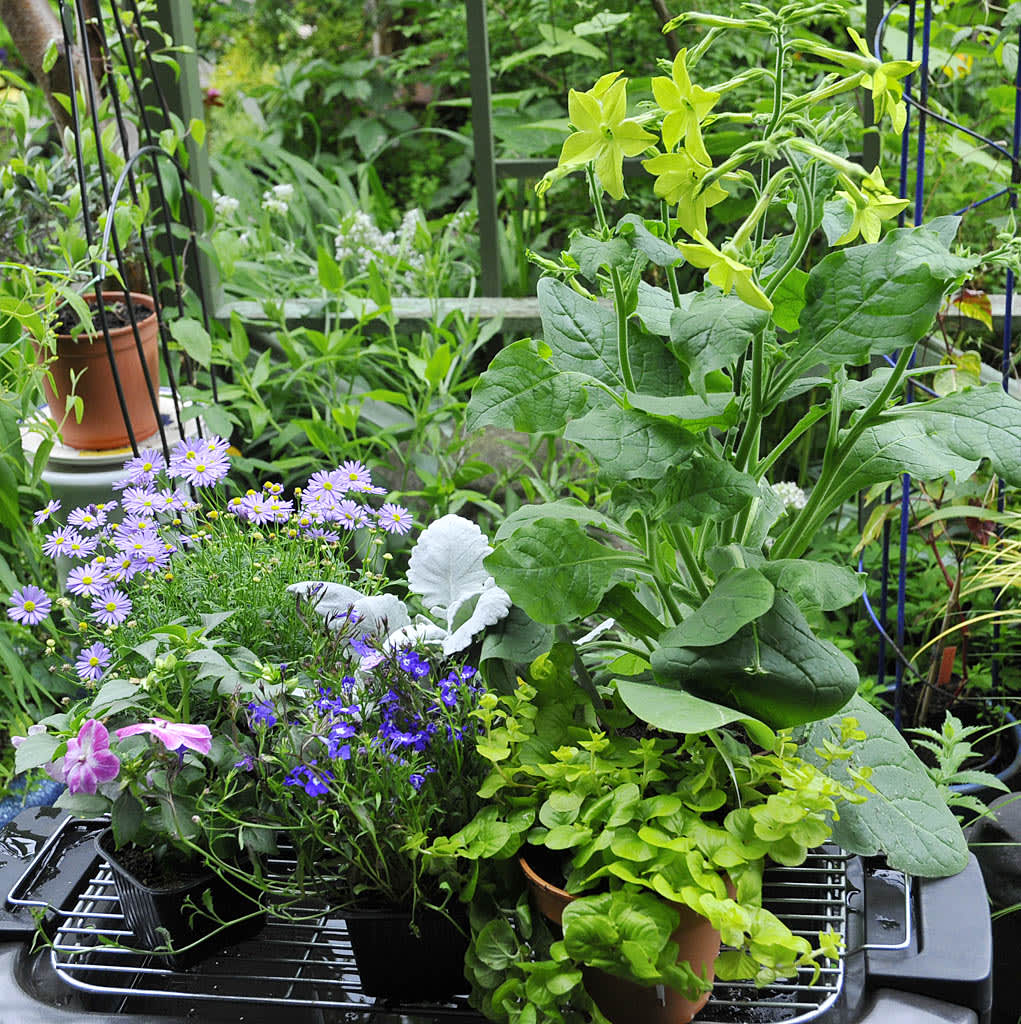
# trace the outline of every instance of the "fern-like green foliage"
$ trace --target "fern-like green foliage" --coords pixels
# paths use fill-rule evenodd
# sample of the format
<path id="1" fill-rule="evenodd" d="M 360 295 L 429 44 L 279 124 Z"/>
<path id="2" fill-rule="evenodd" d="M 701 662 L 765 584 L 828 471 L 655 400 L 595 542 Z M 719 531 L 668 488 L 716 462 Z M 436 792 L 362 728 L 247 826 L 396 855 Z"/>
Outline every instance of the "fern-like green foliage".
<path id="1" fill-rule="evenodd" d="M 930 752 L 937 763 L 925 766 L 928 774 L 946 801 L 948 807 L 956 813 L 966 812 L 982 815 L 987 807 L 977 796 L 959 791 L 954 786 L 973 784 L 1008 793 L 1010 788 L 991 772 L 966 768 L 965 765 L 979 757 L 979 752 L 974 748 L 977 743 L 997 730 L 980 725 L 966 726 L 948 710 L 940 730 L 924 727 L 907 730 L 914 736 L 913 745 Z"/>

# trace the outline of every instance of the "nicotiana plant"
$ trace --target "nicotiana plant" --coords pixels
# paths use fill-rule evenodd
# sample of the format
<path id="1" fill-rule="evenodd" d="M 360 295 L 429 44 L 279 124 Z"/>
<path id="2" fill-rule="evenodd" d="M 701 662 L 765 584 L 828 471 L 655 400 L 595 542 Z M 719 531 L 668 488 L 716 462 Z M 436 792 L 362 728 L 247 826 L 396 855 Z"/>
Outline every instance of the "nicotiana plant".
<path id="1" fill-rule="evenodd" d="M 656 107 L 628 116 L 625 78 L 616 72 L 568 98 L 573 131 L 543 189 L 575 171 L 587 176 L 595 211 L 595 229 L 574 233 L 569 250 L 538 284 L 542 337 L 515 343 L 498 354 L 474 390 L 467 416 L 470 431 L 489 425 L 560 435 L 584 449 L 601 474 L 608 500 L 592 504 L 566 499 L 522 506 L 501 523 L 485 565 L 515 604 L 539 623 L 583 629 L 602 619 L 608 628 L 587 649 L 604 655 L 595 666 L 639 718 L 661 729 L 692 733 L 742 720 L 748 726 L 829 728 L 828 715 L 853 715 L 868 733 L 859 756 L 874 765 L 879 796 L 841 815 L 836 837 L 850 847 L 873 851 L 885 842 L 894 861 L 919 874 L 954 872 L 966 863 L 964 840 L 918 763 L 889 725 L 856 697 L 858 671 L 836 647 L 814 635 L 805 614 L 842 607 L 860 595 L 862 584 L 852 569 L 803 557 L 814 536 L 833 510 L 861 490 L 908 473 L 923 478 L 971 474 L 983 459 L 1010 484 L 1021 484 L 1021 407 L 997 386 L 967 388 L 930 400 L 906 401 L 908 381 L 931 370 L 911 368 L 913 347 L 928 331 L 943 298 L 979 261 L 950 252 L 958 223 L 953 217 L 881 234 L 882 224 L 906 205 L 885 192 L 879 170 L 868 171 L 838 152 L 843 115 L 830 102 L 854 89 L 869 89 L 879 117 L 903 125 L 902 79 L 914 69 L 912 62 L 880 62 L 859 45 L 849 53 L 798 34 L 800 24 L 835 6 L 789 4 L 774 10 L 750 4 L 740 19 L 689 12 L 670 24 L 705 30 L 698 44 L 678 54 L 669 75 L 652 80 Z M 818 421 L 827 427 L 822 465 L 802 507 L 788 509 L 769 484 L 776 460 Z M 602 195 L 623 199 L 622 158 L 642 154 L 663 203 L 660 221 L 626 214 L 614 226 L 605 217 Z M 752 53 L 768 47 L 773 66 L 751 68 L 723 83 L 694 84 L 699 59 L 722 33 L 744 33 Z M 772 413 L 814 387 L 826 394 L 771 448 L 763 445 Z M 809 93 L 792 96 L 784 86 L 788 66 L 795 52 L 817 57 L 832 68 Z M 709 230 L 707 211 L 730 194 L 750 197 L 751 210 L 729 238 Z M 765 82 L 770 99 L 764 110 L 723 109 L 738 85 Z M 744 139 L 716 166 L 702 135 L 722 126 Z M 682 263 L 706 271 L 701 289 L 682 295 L 675 272 Z M 821 258 L 809 246 L 821 230 L 830 248 Z M 909 814 L 902 797 L 929 809 Z M 1011 243 L 993 257 L 1011 259 Z"/>

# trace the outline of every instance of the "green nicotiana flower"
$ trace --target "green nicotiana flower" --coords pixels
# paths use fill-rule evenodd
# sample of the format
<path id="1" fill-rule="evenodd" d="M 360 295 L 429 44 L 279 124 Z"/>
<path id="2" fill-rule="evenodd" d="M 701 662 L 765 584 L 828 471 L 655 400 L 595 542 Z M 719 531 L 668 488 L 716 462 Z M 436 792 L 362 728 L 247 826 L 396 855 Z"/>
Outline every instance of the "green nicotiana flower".
<path id="1" fill-rule="evenodd" d="M 876 122 L 879 122 L 884 114 L 889 114 L 894 130 L 901 134 L 906 124 L 906 105 L 902 98 L 903 90 L 900 80 L 910 74 L 919 66 L 919 62 L 902 60 L 881 63 L 862 78 L 862 85 L 871 90 Z M 852 38 L 858 50 L 865 56 L 873 59 L 864 41 L 858 33 L 848 26 L 847 31 Z"/>
<path id="2" fill-rule="evenodd" d="M 724 251 L 718 249 L 699 231 L 693 234 L 696 243 L 679 243 L 678 248 L 689 263 L 698 268 L 707 269 L 706 279 L 716 285 L 727 295 L 732 289 L 747 305 L 770 312 L 774 305 L 754 281 L 752 269 Z"/>
<path id="3" fill-rule="evenodd" d="M 672 78 L 660 77 L 652 79 L 652 88 L 656 101 L 666 114 L 662 126 L 663 143 L 667 150 L 673 150 L 683 137 L 685 148 L 698 163 L 712 164 L 703 142 L 700 126 L 719 98 L 720 93 L 707 91 L 691 83 L 686 64 L 687 50 L 682 48 L 673 61 Z"/>
<path id="4" fill-rule="evenodd" d="M 620 79 L 621 71 L 602 76 L 588 92 L 569 91 L 569 117 L 576 130 L 565 140 L 555 173 L 551 176 L 551 180 L 589 163 L 594 163 L 594 170 L 601 185 L 612 198 L 618 200 L 624 197 L 622 166 L 623 158 L 637 156 L 657 141 L 637 120 L 626 118 L 626 78 Z"/>
<path id="5" fill-rule="evenodd" d="M 908 199 L 899 199 L 890 194 L 885 184 L 880 168 L 878 166 L 862 180 L 860 187 L 844 174 L 839 177 L 847 190 L 836 191 L 836 195 L 846 200 L 852 206 L 853 218 L 850 227 L 834 244 L 843 245 L 855 240 L 859 235 L 869 244 L 879 241 L 883 222 L 896 216 L 908 206 Z"/>
<path id="6" fill-rule="evenodd" d="M 700 192 L 701 183 L 712 167 L 697 161 L 688 150 L 683 149 L 675 153 L 661 154 L 643 162 L 644 168 L 656 177 L 654 188 L 656 195 L 671 204 L 677 204 L 677 217 L 679 225 L 688 235 L 707 234 L 706 209 L 727 198 L 728 193 L 716 181 Z"/>

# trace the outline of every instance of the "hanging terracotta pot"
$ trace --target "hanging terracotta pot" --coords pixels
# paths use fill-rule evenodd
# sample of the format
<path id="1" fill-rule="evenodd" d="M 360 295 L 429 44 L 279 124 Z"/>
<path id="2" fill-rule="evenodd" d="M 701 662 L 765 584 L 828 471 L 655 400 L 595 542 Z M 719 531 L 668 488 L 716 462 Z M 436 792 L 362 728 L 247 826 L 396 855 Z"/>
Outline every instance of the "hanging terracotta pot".
<path id="1" fill-rule="evenodd" d="M 52 381 L 44 378 L 44 389 L 52 416 L 60 423 L 63 443 L 75 449 L 103 450 L 122 447 L 129 443 L 130 437 L 118 397 L 105 340 L 101 332 L 74 336 L 57 334 L 56 358 L 48 364 Z M 110 328 L 109 334 L 133 436 L 138 443 L 156 434 L 158 423 L 130 321 L 126 326 Z M 129 297 L 136 308 L 140 306 L 151 312 L 142 319 L 135 315 L 146 367 L 154 388 L 159 388 L 158 325 L 153 299 L 146 295 L 132 292 Z M 65 417 L 66 399 L 72 391 L 72 379 L 76 381 L 74 393 L 82 399 L 84 408 L 81 423 L 72 415 Z M 124 299 L 124 292 L 103 292 L 104 305 L 110 307 Z"/>
<path id="2" fill-rule="evenodd" d="M 707 1003 L 711 993 L 707 993 L 694 1000 L 686 998 L 682 993 L 664 986 L 644 986 L 593 968 L 583 968 L 583 982 L 586 990 L 604 1016 L 614 1024 L 687 1024 Z M 714 976 L 714 964 L 720 949 L 720 934 L 708 920 L 686 906 L 671 904 L 680 913 L 680 922 L 670 938 L 678 947 L 678 962 L 688 961 L 697 975 L 703 975 L 712 983 Z M 535 906 L 551 922 L 561 925 L 564 908 L 576 898 L 538 874 L 524 857 L 519 857 L 519 864 L 527 880 Z"/>

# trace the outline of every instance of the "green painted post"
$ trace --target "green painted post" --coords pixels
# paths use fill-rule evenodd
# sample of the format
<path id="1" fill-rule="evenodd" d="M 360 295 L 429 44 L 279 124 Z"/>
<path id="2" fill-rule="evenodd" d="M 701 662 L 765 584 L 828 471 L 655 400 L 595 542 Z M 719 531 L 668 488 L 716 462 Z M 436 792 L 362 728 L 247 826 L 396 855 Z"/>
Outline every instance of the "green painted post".
<path id="1" fill-rule="evenodd" d="M 485 296 L 501 296 L 501 284 L 495 155 L 493 141 L 488 37 L 485 0 L 466 0 L 467 34 L 470 75 L 470 90 L 474 152 L 474 173 L 478 207 L 481 267 L 481 294 Z"/>
<path id="2" fill-rule="evenodd" d="M 157 75 L 169 108 L 187 125 L 191 120 L 204 118 L 203 98 L 199 80 L 195 23 L 192 0 L 157 0 L 157 16 L 160 25 L 171 37 L 175 45 L 186 49 L 173 55 L 181 68 L 178 76 L 167 65 L 157 64 Z M 219 303 L 220 291 L 218 277 L 206 253 L 197 248 L 192 251 L 185 275 L 187 282 L 201 297 L 211 316 Z M 192 187 L 211 202 L 212 196 L 212 180 L 206 144 L 199 148 L 190 137 L 187 143 L 189 158 L 188 176 Z M 194 221 L 196 232 L 201 233 L 205 227 L 205 216 L 201 204 L 188 199 L 190 211 Z"/>

